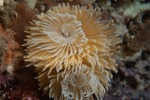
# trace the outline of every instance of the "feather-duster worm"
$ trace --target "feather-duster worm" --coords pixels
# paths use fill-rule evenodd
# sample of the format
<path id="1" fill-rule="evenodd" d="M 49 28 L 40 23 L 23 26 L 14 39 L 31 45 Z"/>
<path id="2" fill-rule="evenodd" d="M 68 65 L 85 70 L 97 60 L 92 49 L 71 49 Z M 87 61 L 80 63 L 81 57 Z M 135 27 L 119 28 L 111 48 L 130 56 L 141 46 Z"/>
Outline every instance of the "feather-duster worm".
<path id="1" fill-rule="evenodd" d="M 100 100 L 103 96 L 105 92 L 108 88 L 110 80 L 112 77 L 111 70 L 117 72 L 115 60 L 114 61 L 113 57 L 116 52 L 119 41 L 118 37 L 114 34 L 116 30 L 114 26 L 109 23 L 105 23 L 97 19 L 100 11 L 97 9 L 90 8 L 77 6 L 71 6 L 68 4 L 60 4 L 57 6 L 51 8 L 53 9 L 48 10 L 46 14 L 41 13 L 41 15 L 37 15 L 37 19 L 33 20 L 29 29 L 25 32 L 27 33 L 26 44 L 23 46 L 27 46 L 25 60 L 29 62 L 29 66 L 33 64 L 38 75 L 36 78 L 39 82 L 39 87 L 48 94 L 50 98 L 54 98 L 56 100 L 67 100 L 65 99 L 81 100 L 87 98 L 97 98 L 97 100 Z"/>

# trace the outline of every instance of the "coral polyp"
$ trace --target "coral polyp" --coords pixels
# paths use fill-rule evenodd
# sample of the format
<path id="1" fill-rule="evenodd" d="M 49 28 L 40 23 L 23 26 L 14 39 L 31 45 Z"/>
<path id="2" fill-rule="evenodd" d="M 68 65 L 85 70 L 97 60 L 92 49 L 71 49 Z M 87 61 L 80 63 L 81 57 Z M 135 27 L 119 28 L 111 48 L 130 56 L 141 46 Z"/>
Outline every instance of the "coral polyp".
<path id="1" fill-rule="evenodd" d="M 99 100 L 102 98 L 105 92 L 108 88 L 110 80 L 112 77 L 111 70 L 117 72 L 115 60 L 114 61 L 113 57 L 116 52 L 117 46 L 119 42 L 120 42 L 118 38 L 115 34 L 116 28 L 110 23 L 105 23 L 98 20 L 99 10 L 91 8 L 76 6 L 71 6 L 68 4 L 60 4 L 57 6 L 51 8 L 53 9 L 48 10 L 46 14 L 43 13 L 39 15 L 37 15 L 37 19 L 33 20 L 30 27 L 26 32 L 27 33 L 27 37 L 25 46 L 27 46 L 25 60 L 29 62 L 29 66 L 31 65 L 35 66 L 35 69 L 38 74 L 36 78 L 39 82 L 40 88 L 44 90 L 48 94 L 50 98 L 54 98 L 56 100 L 68 100 L 66 99 L 81 100 L 87 98 L 92 98 L 96 97 Z"/>

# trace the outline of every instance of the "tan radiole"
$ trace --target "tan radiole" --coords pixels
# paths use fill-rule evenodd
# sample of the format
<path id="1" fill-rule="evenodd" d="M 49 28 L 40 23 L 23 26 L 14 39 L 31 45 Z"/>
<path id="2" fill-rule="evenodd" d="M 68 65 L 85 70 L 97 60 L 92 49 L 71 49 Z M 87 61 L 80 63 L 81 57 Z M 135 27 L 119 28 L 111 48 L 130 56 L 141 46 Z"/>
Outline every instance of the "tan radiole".
<path id="1" fill-rule="evenodd" d="M 3 0 L 0 0 L 0 6 L 3 6 L 4 2 Z"/>

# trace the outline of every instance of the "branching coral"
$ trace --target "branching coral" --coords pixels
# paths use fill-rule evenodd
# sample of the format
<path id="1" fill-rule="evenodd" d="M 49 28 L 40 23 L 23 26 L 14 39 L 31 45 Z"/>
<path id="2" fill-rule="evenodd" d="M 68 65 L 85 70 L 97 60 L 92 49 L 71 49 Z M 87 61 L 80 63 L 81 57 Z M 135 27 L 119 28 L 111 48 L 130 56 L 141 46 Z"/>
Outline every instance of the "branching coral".
<path id="1" fill-rule="evenodd" d="M 110 80 L 112 77 L 111 70 L 117 73 L 116 64 L 113 58 L 114 54 L 115 54 L 117 49 L 117 45 L 120 41 L 115 34 L 114 34 L 116 30 L 111 23 L 104 23 L 97 19 L 99 15 L 99 10 L 91 8 L 87 9 L 87 7 L 71 6 L 68 4 L 60 4 L 57 6 L 51 8 L 53 9 L 48 10 L 46 14 L 42 13 L 41 15 L 38 15 L 36 20 L 32 21 L 29 30 L 25 32 L 28 33 L 26 41 L 27 43 L 23 46 L 27 46 L 25 60 L 30 63 L 29 66 L 33 64 L 36 68 L 35 69 L 38 73 L 37 80 L 38 78 L 40 88 L 44 90 L 45 92 L 49 92 L 49 97 L 57 100 L 70 99 L 79 100 L 87 98 L 92 98 L 96 96 L 97 100 L 101 99 L 105 92 L 108 88 Z"/>

